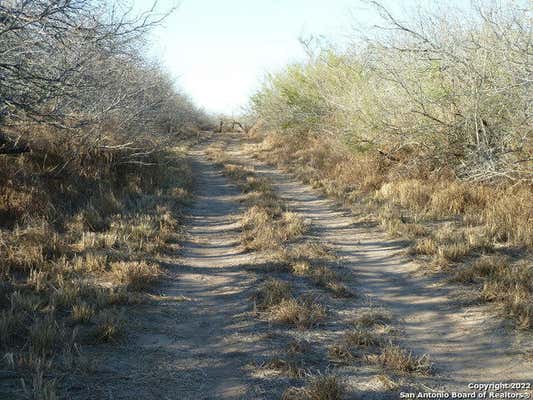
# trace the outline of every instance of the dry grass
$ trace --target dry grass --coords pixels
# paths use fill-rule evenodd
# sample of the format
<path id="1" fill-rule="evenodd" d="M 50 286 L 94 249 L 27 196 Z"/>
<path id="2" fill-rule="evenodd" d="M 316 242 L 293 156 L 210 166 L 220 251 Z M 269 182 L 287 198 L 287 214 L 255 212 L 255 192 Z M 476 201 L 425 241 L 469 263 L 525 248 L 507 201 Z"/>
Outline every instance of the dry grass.
<path id="1" fill-rule="evenodd" d="M 308 372 L 304 365 L 304 360 L 300 357 L 294 357 L 294 355 L 289 355 L 285 358 L 275 357 L 269 360 L 265 363 L 261 365 L 262 369 L 274 370 L 282 374 L 291 378 L 302 378 Z"/>
<path id="2" fill-rule="evenodd" d="M 129 289 L 136 291 L 145 290 L 149 288 L 160 279 L 163 273 L 159 266 L 142 261 L 137 261 L 133 262 L 121 262 L 115 263 L 111 266 L 114 277 L 123 285 Z"/>
<path id="3" fill-rule="evenodd" d="M 313 378 L 307 387 L 301 388 L 296 388 L 292 387 L 286 390 L 282 396 L 282 400 L 343 400 L 346 392 L 345 386 L 337 376 L 325 376 L 321 375 Z"/>
<path id="4" fill-rule="evenodd" d="M 455 273 L 453 280 L 457 282 L 482 284 L 481 296 L 485 301 L 502 303 L 507 314 L 512 316 L 516 319 L 518 328 L 529 329 L 533 326 L 533 266 L 524 261 L 513 263 L 509 258 L 499 255 L 482 256 L 473 263 L 465 265 Z"/>
<path id="5" fill-rule="evenodd" d="M 281 219 L 281 223 L 284 227 L 283 236 L 284 241 L 290 241 L 300 237 L 306 233 L 309 227 L 307 223 L 303 219 L 300 215 L 294 212 L 287 211 L 282 213 Z"/>
<path id="6" fill-rule="evenodd" d="M 266 179 L 255 175 L 253 169 L 240 164 L 224 162 L 224 173 L 238 184 L 243 192 L 247 195 L 245 199 L 248 207 L 242 217 L 242 223 L 243 231 L 241 237 L 241 241 L 244 247 L 249 250 L 266 250 L 281 249 L 284 243 L 295 239 L 304 234 L 308 227 L 297 213 L 284 210 L 283 205 L 275 193 L 270 182 Z"/>
<path id="7" fill-rule="evenodd" d="M 268 180 L 256 176 L 252 169 L 224 159 L 224 172 L 239 185 L 246 197 L 245 201 L 248 207 L 242 217 L 242 228 L 241 242 L 247 249 L 268 251 L 275 262 L 288 266 L 288 270 L 295 274 L 308 278 L 318 286 L 325 288 L 340 296 L 351 295 L 336 273 L 323 265 L 313 265 L 310 261 L 326 261 L 335 257 L 324 246 L 314 242 L 294 243 L 305 234 L 309 227 L 298 214 L 286 210 L 286 206 L 279 199 Z M 271 322 L 286 324 L 301 329 L 308 329 L 319 325 L 326 317 L 326 307 L 315 299 L 307 296 L 293 297 L 291 286 L 280 279 L 269 279 L 261 286 L 253 297 L 255 307 Z M 335 377 L 317 377 L 308 388 L 289 390 L 284 393 L 283 398 L 330 399 L 340 399 L 344 391 L 342 386 Z M 307 374 L 304 357 L 305 350 L 298 344 L 292 343 L 287 350 L 287 357 L 274 357 L 259 367 L 274 370 L 293 378 L 300 378 Z"/>
<path id="8" fill-rule="evenodd" d="M 32 370 L 30 378 L 31 380 L 31 384 L 27 384 L 25 379 L 21 380 L 23 392 L 27 398 L 42 400 L 55 400 L 58 398 L 57 393 L 57 382 L 53 379 L 46 379 L 45 374 L 51 367 L 51 362 L 46 360 L 43 358 L 37 358 L 29 362 Z"/>
<path id="9" fill-rule="evenodd" d="M 335 260 L 335 256 L 332 250 L 324 244 L 317 241 L 306 241 L 303 243 L 298 243 L 286 248 L 275 256 L 279 259 L 290 264 L 293 264 L 303 260 L 304 261 L 312 262 L 329 261 Z"/>
<path id="10" fill-rule="evenodd" d="M 353 352 L 351 348 L 345 343 L 341 343 L 337 344 L 333 344 L 328 347 L 328 359 L 332 362 L 338 364 L 348 364 L 352 362 L 356 357 Z"/>
<path id="11" fill-rule="evenodd" d="M 329 357 L 333 362 L 342 363 L 350 363 L 357 358 L 361 358 L 372 364 L 381 366 L 383 369 L 402 374 L 414 374 L 427 375 L 432 372 L 432 365 L 427 355 L 420 356 L 416 356 L 411 352 L 397 345 L 393 344 L 389 337 L 386 328 L 383 333 L 378 332 L 374 327 L 382 326 L 390 320 L 390 315 L 382 310 L 378 310 L 374 309 L 361 316 L 356 322 L 356 328 L 346 333 L 346 334 L 341 342 L 329 347 Z"/>
<path id="12" fill-rule="evenodd" d="M 336 272 L 331 269 L 327 267 L 322 265 L 322 266 L 308 268 L 303 274 L 308 277 L 318 286 L 332 292 L 335 296 L 340 297 L 350 297 L 354 295 L 346 286 L 342 281 L 341 277 Z"/>
<path id="13" fill-rule="evenodd" d="M 266 310 L 281 303 L 282 301 L 290 299 L 292 296 L 292 290 L 290 284 L 278 279 L 268 279 L 259 289 L 253 298 L 256 308 L 262 311 Z"/>
<path id="14" fill-rule="evenodd" d="M 307 297 L 302 297 L 298 298 L 294 298 L 284 299 L 279 303 L 270 308 L 268 312 L 268 319 L 273 322 L 289 324 L 301 329 L 309 329 L 321 323 L 326 317 L 326 310 L 325 306 L 321 304 L 314 299 Z"/>
<path id="15" fill-rule="evenodd" d="M 338 296 L 347 296 L 352 295 L 342 282 L 338 274 L 324 266 L 305 268 L 310 259 L 331 259 L 331 255 L 325 247 L 317 243 L 309 242 L 302 244 L 290 244 L 297 239 L 303 236 L 309 227 L 298 213 L 283 210 L 287 209 L 275 193 L 270 182 L 266 179 L 257 177 L 253 169 L 234 162 L 230 164 L 226 158 L 224 166 L 225 174 L 237 182 L 240 186 L 242 191 L 247 194 L 246 200 L 248 207 L 242 217 L 242 224 L 243 230 L 240 241 L 247 250 L 264 250 L 275 254 L 274 260 L 290 265 L 292 271 L 296 274 L 308 277 L 319 286 L 328 289 Z"/>
<path id="16" fill-rule="evenodd" d="M 246 249 L 253 250 L 271 249 L 280 246 L 280 240 L 281 238 L 276 231 L 273 221 L 273 217 L 268 209 L 263 208 L 259 206 L 253 206 L 247 210 L 243 216 L 242 221 L 243 232 L 241 236 L 241 242 Z"/>
<path id="17" fill-rule="evenodd" d="M 484 226 L 486 232 L 489 237 L 501 243 L 507 243 L 518 246 L 524 246 L 530 249 L 533 247 L 533 207 L 531 187 L 520 187 L 514 188 L 512 187 L 505 190 L 499 191 L 493 198 L 488 198 L 487 205 L 482 211 Z"/>
<path id="18" fill-rule="evenodd" d="M 210 145 L 206 148 L 205 153 L 210 160 L 215 162 L 219 164 L 223 164 L 228 162 L 228 157 L 225 150 L 225 145 L 221 142 L 217 142 Z"/>
<path id="19" fill-rule="evenodd" d="M 356 346 L 361 346 L 365 347 L 378 346 L 383 342 L 381 336 L 367 329 L 357 328 L 346 333 L 345 337 L 345 341 L 347 345 L 351 347 Z"/>
<path id="20" fill-rule="evenodd" d="M 391 203 L 396 204 L 413 211 L 424 211 L 426 210 L 431 199 L 431 187 L 420 180 L 412 179 L 408 180 L 385 183 L 376 194 L 376 198 L 380 200 L 385 200 Z"/>
<path id="21" fill-rule="evenodd" d="M 373 327 L 377 325 L 386 325 L 390 323 L 392 318 L 390 312 L 386 310 L 378 308 L 373 308 L 369 310 L 362 312 L 360 316 L 356 319 L 356 325 L 362 326 L 368 328 Z"/>
<path id="22" fill-rule="evenodd" d="M 48 355 L 52 350 L 59 333 L 59 328 L 57 322 L 52 315 L 47 315 L 43 317 L 35 320 L 29 329 L 29 340 L 31 348 L 31 353 L 37 355 Z"/>
<path id="23" fill-rule="evenodd" d="M 93 334 L 95 339 L 100 342 L 114 342 L 122 336 L 124 332 L 124 319 L 113 311 L 105 310 L 96 317 L 97 321 Z"/>
<path id="24" fill-rule="evenodd" d="M 305 233 L 307 226 L 299 215 L 291 212 L 278 212 L 277 208 L 273 210 L 259 205 L 254 205 L 245 212 L 242 221 L 243 229 L 242 240 L 243 244 L 247 249 L 260 250 L 272 250 L 281 249 L 284 243 L 297 239 Z"/>
<path id="25" fill-rule="evenodd" d="M 162 273 L 156 265 L 143 261 L 169 249 L 179 236 L 179 208 L 187 199 L 187 188 L 191 180 L 190 170 L 181 150 L 154 150 L 149 154 L 146 165 L 127 163 L 129 153 L 136 150 L 116 148 L 88 148 L 55 132 L 48 134 L 44 129 L 42 134 L 34 133 L 39 140 L 32 144 L 33 152 L 18 156 L 0 156 L 0 273 L 3 282 L 0 286 L 0 345 L 6 353 L 12 354 L 14 360 L 13 369 L 26 383 L 26 392 L 37 398 L 52 398 L 56 385 L 48 378 L 55 375 L 56 368 L 63 368 L 64 357 L 58 355 L 65 353 L 75 329 L 81 338 L 92 335 L 99 341 L 114 341 L 123 331 L 120 319 L 110 315 L 118 312 L 112 310 L 137 301 L 143 295 L 132 292 L 147 289 Z M 39 365 L 29 369 L 20 365 Z M 37 359 L 46 360 L 38 364 Z"/>
<path id="26" fill-rule="evenodd" d="M 459 262 L 469 257 L 493 251 L 494 247 L 491 241 L 478 228 L 466 228 L 445 224 L 438 229 L 435 233 L 430 236 L 418 239 L 407 252 L 412 255 L 432 255 L 444 265 L 448 265 L 452 262 Z"/>
<path id="27" fill-rule="evenodd" d="M 71 317 L 74 322 L 83 323 L 89 322 L 91 320 L 95 313 L 93 306 L 82 302 L 83 303 L 73 305 L 71 313 Z"/>
<path id="28" fill-rule="evenodd" d="M 292 212 L 283 212 L 281 204 L 272 190 L 269 182 L 255 177 L 253 173 L 241 166 L 232 164 L 225 166 L 226 174 L 240 183 L 241 188 L 244 192 L 253 193 L 246 199 L 249 207 L 245 212 L 242 219 L 243 232 L 241 238 L 242 243 L 247 249 L 276 251 L 282 252 L 285 244 L 303 235 L 307 227 L 300 216 Z M 290 285 L 282 281 L 273 279 L 266 282 L 258 291 L 254 299 L 257 308 L 268 312 L 268 319 L 274 322 L 291 324 L 303 330 L 315 326 L 325 318 L 325 307 L 307 298 L 292 298 Z"/>
<path id="29" fill-rule="evenodd" d="M 467 243 L 453 242 L 439 247 L 438 251 L 438 255 L 441 259 L 453 261 L 459 261 L 463 259 L 469 255 L 471 250 Z"/>
<path id="30" fill-rule="evenodd" d="M 376 310 L 376 314 L 364 316 L 364 319 L 358 320 L 354 329 L 348 330 L 344 335 L 341 341 L 332 345 L 328 348 L 329 359 L 337 363 L 346 363 L 367 354 L 367 357 L 374 357 L 376 350 L 386 344 L 387 333 L 379 331 L 373 327 L 382 327 L 380 319 Z"/>
<path id="31" fill-rule="evenodd" d="M 298 354 L 303 354 L 309 352 L 311 349 L 311 345 L 308 341 L 304 340 L 293 340 L 286 346 L 286 350 L 289 355 Z"/>
<path id="32" fill-rule="evenodd" d="M 260 158 L 289 170 L 306 182 L 320 188 L 328 195 L 364 208 L 368 214 L 378 215 L 378 220 L 386 231 L 395 236 L 403 236 L 415 241 L 409 252 L 415 256 L 431 256 L 432 261 L 423 264 L 435 269 L 454 270 L 453 266 L 491 252 L 510 250 L 520 259 L 527 263 L 533 244 L 533 207 L 531 187 L 526 185 L 506 186 L 461 182 L 454 178 L 446 170 L 440 175 L 431 172 L 426 168 L 411 168 L 409 156 L 398 155 L 399 159 L 394 161 L 372 152 L 352 153 L 335 141 L 310 135 L 288 135 L 279 133 L 258 131 L 254 133 L 261 142 L 250 149 Z M 509 282 L 519 283 L 523 276 L 523 268 L 509 268 L 506 274 L 496 275 L 502 282 L 500 286 L 509 287 Z M 531 326 L 523 320 L 529 311 L 520 312 L 512 311 L 511 315 L 515 316 L 519 326 Z M 303 262 L 297 262 L 292 267 L 301 274 L 309 266 Z M 510 304 L 502 298 L 512 296 L 485 296 L 499 303 Z M 513 301 L 513 310 L 522 308 L 523 301 Z M 491 288 L 499 286 L 495 279 L 486 285 Z M 525 298 L 524 294 L 512 294 L 516 298 Z M 454 222 L 451 230 L 449 221 Z"/>
<path id="33" fill-rule="evenodd" d="M 429 356 L 425 355 L 420 356 L 416 356 L 411 352 L 404 349 L 397 345 L 390 344 L 384 347 L 378 355 L 370 355 L 367 357 L 370 362 L 380 365 L 385 369 L 391 370 L 398 373 L 402 373 L 427 375 L 431 373 L 432 367 Z"/>
<path id="34" fill-rule="evenodd" d="M 288 265 L 293 274 L 307 278 L 320 288 L 327 290 L 337 297 L 350 297 L 354 295 L 348 288 L 343 281 L 343 277 L 327 265 L 328 262 L 335 260 L 335 256 L 331 250 L 322 243 L 311 241 L 304 242 L 285 247 L 279 251 L 274 255 L 274 259 Z"/>

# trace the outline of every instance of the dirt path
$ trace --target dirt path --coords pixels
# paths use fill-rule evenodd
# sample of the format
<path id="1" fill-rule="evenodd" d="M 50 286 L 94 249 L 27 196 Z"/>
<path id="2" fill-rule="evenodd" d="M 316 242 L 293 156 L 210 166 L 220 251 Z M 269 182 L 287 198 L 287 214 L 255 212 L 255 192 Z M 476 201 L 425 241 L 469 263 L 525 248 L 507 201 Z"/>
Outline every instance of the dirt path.
<path id="1" fill-rule="evenodd" d="M 196 197 L 194 204 L 187 212 L 187 238 L 179 258 L 167 258 L 166 264 L 169 275 L 165 285 L 160 290 L 163 301 L 134 308 L 129 316 L 128 338 L 127 342 L 111 345 L 107 350 L 99 346 L 93 355 L 93 363 L 97 369 L 96 379 L 86 383 L 85 387 L 71 388 L 71 393 L 80 392 L 76 398 L 99 399 L 261 399 L 269 391 L 243 371 L 246 365 L 254 362 L 265 349 L 257 338 L 267 327 L 246 314 L 251 308 L 250 296 L 257 286 L 254 275 L 246 270 L 252 261 L 252 255 L 243 253 L 239 247 L 238 213 L 240 191 L 223 177 L 218 169 L 210 164 L 199 149 L 192 154 L 195 177 Z"/>
<path id="2" fill-rule="evenodd" d="M 262 164 L 243 152 L 239 145 L 239 138 L 229 141 L 228 151 L 234 156 L 255 167 L 255 172 L 270 179 L 283 200 L 289 207 L 311 221 L 314 228 L 309 238 L 322 240 L 331 245 L 342 258 L 342 263 L 356 276 L 359 291 L 364 293 L 368 300 L 384 306 L 400 319 L 404 334 L 402 341 L 409 348 L 420 354 L 430 354 L 436 369 L 436 375 L 423 380 L 426 385 L 434 389 L 466 390 L 469 382 L 524 382 L 533 380 L 533 365 L 526 360 L 523 353 L 533 345 L 531 335 L 514 331 L 484 307 L 473 307 L 463 308 L 456 299 L 457 290 L 450 284 L 441 285 L 435 278 L 413 274 L 418 267 L 406 259 L 400 251 L 406 247 L 404 243 L 390 240 L 377 229 L 355 223 L 352 215 L 308 186 L 273 168 Z"/>
<path id="3" fill-rule="evenodd" d="M 191 299 L 184 311 L 185 318 L 177 323 L 175 328 L 181 339 L 179 361 L 184 368 L 183 373 L 197 378 L 195 383 L 187 380 L 178 381 L 176 387 L 182 398 L 240 398 L 250 393 L 249 383 L 238 371 L 248 362 L 252 361 L 251 357 L 258 350 L 253 342 L 247 341 L 250 334 L 255 334 L 255 328 L 245 314 L 249 307 L 250 290 L 254 288 L 254 277 L 244 271 L 242 267 L 251 262 L 250 255 L 242 253 L 239 248 L 237 219 L 239 190 L 229 184 L 214 167 L 208 164 L 197 152 L 193 165 L 198 190 L 195 206 L 191 209 L 188 224 L 189 240 L 184 244 L 178 282 L 168 294 L 182 295 Z"/>
<path id="4" fill-rule="evenodd" d="M 376 381 L 381 372 L 379 368 L 358 363 L 346 366 L 332 365 L 328 359 L 328 347 L 341 337 L 360 308 L 372 303 L 383 305 L 397 316 L 404 334 L 401 339 L 407 347 L 419 353 L 430 353 L 436 367 L 436 376 L 421 379 L 426 386 L 435 389 L 467 389 L 468 382 L 528 381 L 533 377 L 532 366 L 524 361 L 518 350 L 526 348 L 526 339 L 505 330 L 503 325 L 478 308 L 461 309 L 454 301 L 449 286 L 437 286 L 433 279 L 413 275 L 415 267 L 400 255 L 401 244 L 389 240 L 375 228 L 354 224 L 353 217 L 309 187 L 283 173 L 256 161 L 242 151 L 236 138 L 229 143 L 230 154 L 255 167 L 256 173 L 269 178 L 289 208 L 312 222 L 312 229 L 307 239 L 318 239 L 334 247 L 345 270 L 354 277 L 356 290 L 365 295 L 344 299 L 329 298 L 330 317 L 324 325 L 310 331 L 300 331 L 277 325 L 272 326 L 251 313 L 251 297 L 261 281 L 276 274 L 251 272 L 262 262 L 257 255 L 242 252 L 240 247 L 238 214 L 241 210 L 241 194 L 204 155 L 205 146 L 199 146 L 192 154 L 197 199 L 187 212 L 187 237 L 179 257 L 169 256 L 161 261 L 170 273 L 160 290 L 161 300 L 132 308 L 128 317 L 128 338 L 120 343 L 89 349 L 92 372 L 69 387 L 70 399 L 279 399 L 285 387 L 304 384 L 306 377 L 290 378 L 278 371 L 262 368 L 275 357 L 286 357 L 286 346 L 295 340 L 309 344 L 312 349 L 305 357 L 313 373 L 333 373 L 342 377 L 349 388 L 348 398 L 382 399 L 398 397 Z M 302 293 L 317 290 L 298 278 L 285 275 Z"/>

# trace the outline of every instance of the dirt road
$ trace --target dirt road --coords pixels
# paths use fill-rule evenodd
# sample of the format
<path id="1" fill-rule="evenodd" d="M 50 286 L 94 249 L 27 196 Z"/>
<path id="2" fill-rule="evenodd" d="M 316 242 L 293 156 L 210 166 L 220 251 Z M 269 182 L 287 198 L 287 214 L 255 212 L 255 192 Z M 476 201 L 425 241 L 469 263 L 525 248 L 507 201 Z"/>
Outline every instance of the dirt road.
<path id="1" fill-rule="evenodd" d="M 376 228 L 354 223 L 354 215 L 347 210 L 342 210 L 335 204 L 310 187 L 273 168 L 254 160 L 240 148 L 239 136 L 229 142 L 228 149 L 235 157 L 246 160 L 251 165 L 255 165 L 256 173 L 270 179 L 278 192 L 289 207 L 311 221 L 314 229 L 308 238 L 324 241 L 334 248 L 341 257 L 343 266 L 353 273 L 358 283 L 358 291 L 365 293 L 369 302 L 375 302 L 383 306 L 399 318 L 404 335 L 401 341 L 409 348 L 420 354 L 429 354 L 434 362 L 436 375 L 425 379 L 425 384 L 435 389 L 452 390 L 465 390 L 469 382 L 523 382 L 533 380 L 533 365 L 525 359 L 524 351 L 533 347 L 533 342 L 530 334 L 514 330 L 486 307 L 462 307 L 457 298 L 458 288 L 448 283 L 443 283 L 433 277 L 416 274 L 418 266 L 403 255 L 406 244 L 401 241 L 391 240 Z"/>
<path id="2" fill-rule="evenodd" d="M 429 390 L 466 390 L 469 382 L 532 381 L 533 367 L 523 356 L 522 351 L 531 345 L 531 337 L 505 328 L 505 324 L 480 307 L 463 308 L 455 301 L 453 287 L 438 284 L 434 279 L 414 274 L 416 266 L 401 255 L 402 243 L 391 241 L 376 228 L 355 223 L 351 214 L 323 197 L 316 191 L 274 168 L 261 164 L 242 151 L 235 135 L 228 143 L 228 154 L 255 168 L 256 173 L 269 179 L 289 208 L 312 223 L 308 240 L 319 240 L 334 248 L 340 258 L 335 264 L 349 275 L 348 281 L 358 296 L 345 299 L 327 298 L 330 317 L 326 324 L 312 331 L 300 331 L 271 325 L 254 315 L 250 298 L 265 275 L 253 271 L 262 261 L 259 255 L 243 252 L 239 244 L 239 213 L 242 207 L 240 191 L 221 174 L 220 168 L 210 163 L 204 155 L 205 146 L 199 146 L 191 153 L 196 181 L 195 202 L 187 211 L 187 237 L 180 255 L 163 260 L 169 272 L 167 282 L 159 289 L 163 300 L 138 307 L 128 316 L 130 337 L 121 344 L 91 352 L 97 371 L 92 378 L 69 390 L 73 398 L 96 399 L 277 399 L 289 385 L 301 385 L 308 377 L 288 377 L 263 366 L 273 357 L 283 355 L 283 347 L 295 340 L 304 341 L 313 348 L 306 357 L 309 374 L 328 373 L 341 376 L 349 389 L 346 398 L 397 398 L 397 389 L 384 385 L 380 368 L 359 363 L 352 365 L 337 365 L 328 361 L 327 348 L 339 339 L 362 307 L 376 304 L 391 311 L 400 332 L 399 340 L 417 354 L 429 353 L 434 363 L 434 376 L 416 378 L 416 382 Z M 317 290 L 291 277 L 302 292 Z"/>

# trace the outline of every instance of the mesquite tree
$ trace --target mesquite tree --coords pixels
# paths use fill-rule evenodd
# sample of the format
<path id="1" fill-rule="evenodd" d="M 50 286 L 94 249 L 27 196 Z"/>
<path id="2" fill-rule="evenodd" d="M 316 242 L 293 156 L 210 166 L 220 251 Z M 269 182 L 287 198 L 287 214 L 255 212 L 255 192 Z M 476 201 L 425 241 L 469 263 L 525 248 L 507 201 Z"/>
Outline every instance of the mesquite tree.
<path id="1" fill-rule="evenodd" d="M 175 131 L 190 121 L 176 120 L 175 115 L 186 114 L 190 120 L 203 117 L 177 89 L 171 79 L 156 63 L 145 59 L 145 38 L 148 31 L 159 23 L 167 14 L 157 13 L 155 7 L 141 14 L 134 15 L 131 7 L 124 3 L 89 0 L 11 0 L 0 2 L 0 130 L 15 130 L 22 125 L 45 124 L 68 130 L 73 135 L 84 135 L 97 141 L 111 129 L 117 134 L 151 133 L 160 130 Z"/>
<path id="2" fill-rule="evenodd" d="M 531 163 L 531 100 L 530 95 L 532 76 L 531 64 L 532 48 L 531 26 L 527 7 L 519 2 L 472 3 L 470 10 L 455 10 L 451 8 L 421 11 L 408 22 L 397 17 L 378 2 L 371 1 L 383 18 L 384 24 L 378 28 L 379 35 L 367 37 L 369 64 L 386 93 L 393 95 L 383 101 L 388 110 L 384 110 L 383 129 L 399 139 L 398 144 L 415 143 L 434 159 L 436 164 L 452 164 L 461 177 L 474 180 L 484 180 L 502 177 L 513 179 L 533 177 L 528 167 Z"/>
<path id="3" fill-rule="evenodd" d="M 381 15 L 381 22 L 372 29 L 359 29 L 342 50 L 326 45 L 311 46 L 308 41 L 308 61 L 289 66 L 286 70 L 269 76 L 261 89 L 252 99 L 252 108 L 271 128 L 292 134 L 311 134 L 329 138 L 336 144 L 347 144 L 353 151 L 368 151 L 385 156 L 390 160 L 401 160 L 407 172 L 455 173 L 460 179 L 478 181 L 514 180 L 513 181 L 533 180 L 533 156 L 531 141 L 532 26 L 526 2 L 521 0 L 493 0 L 455 10 L 448 4 L 441 7 L 419 8 L 414 15 L 396 15 L 376 1 L 367 2 Z"/>

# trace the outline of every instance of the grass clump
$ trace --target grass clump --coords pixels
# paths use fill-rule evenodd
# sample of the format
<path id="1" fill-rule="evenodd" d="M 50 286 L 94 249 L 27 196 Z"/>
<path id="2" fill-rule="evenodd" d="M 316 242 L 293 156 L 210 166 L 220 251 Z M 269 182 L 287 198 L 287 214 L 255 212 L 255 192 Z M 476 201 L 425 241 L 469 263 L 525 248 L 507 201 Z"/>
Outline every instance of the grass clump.
<path id="1" fill-rule="evenodd" d="M 112 310 L 105 310 L 99 314 L 96 318 L 96 325 L 94 328 L 93 333 L 94 339 L 98 342 L 115 342 L 123 335 L 124 331 L 124 318 Z"/>
<path id="2" fill-rule="evenodd" d="M 95 313 L 94 308 L 92 305 L 82 302 L 72 306 L 71 317 L 74 322 L 83 323 L 90 322 Z"/>
<path id="3" fill-rule="evenodd" d="M 291 354 L 286 357 L 275 357 L 269 360 L 265 363 L 261 365 L 261 368 L 273 370 L 277 371 L 282 374 L 291 378 L 300 378 L 304 376 L 307 372 L 302 357 L 297 357 L 293 354 Z"/>
<path id="4" fill-rule="evenodd" d="M 243 232 L 241 236 L 241 241 L 247 250 L 272 250 L 281 249 L 284 243 L 295 239 L 301 236 L 305 233 L 307 226 L 299 215 L 291 212 L 281 212 L 279 207 L 274 208 L 257 205 L 252 205 L 244 214 L 242 220 Z"/>
<path id="5" fill-rule="evenodd" d="M 136 261 L 134 262 L 120 262 L 112 264 L 112 273 L 117 280 L 128 289 L 136 291 L 145 290 L 149 288 L 161 278 L 163 273 L 159 266 L 143 261 Z"/>
<path id="6" fill-rule="evenodd" d="M 299 298 L 294 298 L 284 299 L 279 303 L 268 310 L 268 319 L 273 322 L 289 324 L 301 329 L 309 329 L 321 323 L 326 317 L 326 308 L 315 300 L 307 297 L 301 297 Z"/>
<path id="7" fill-rule="evenodd" d="M 312 267 L 306 269 L 303 273 L 303 275 L 309 277 L 317 286 L 325 289 L 329 291 L 337 297 L 351 297 L 353 294 L 346 286 L 342 281 L 340 276 L 334 271 L 332 269 L 325 266 L 320 266 L 316 267 L 310 266 Z M 294 266 L 297 267 L 298 263 Z M 292 270 L 296 271 L 295 269 Z"/>
<path id="8" fill-rule="evenodd" d="M 273 322 L 289 324 L 301 329 L 307 329 L 317 325 L 325 319 L 326 314 L 326 310 L 323 305 L 308 297 L 304 296 L 297 298 L 293 297 L 291 287 L 288 283 L 278 279 L 269 279 L 259 288 L 253 299 L 255 307 L 261 312 L 265 312 L 268 319 Z"/>
<path id="9" fill-rule="evenodd" d="M 55 319 L 52 315 L 48 315 L 35 320 L 29 329 L 29 340 L 31 348 L 31 353 L 37 355 L 46 355 L 51 352 L 59 334 L 59 328 Z"/>
<path id="10" fill-rule="evenodd" d="M 368 356 L 369 361 L 382 366 L 383 368 L 391 370 L 398 373 L 402 373 L 426 375 L 430 374 L 432 368 L 429 356 L 425 355 L 420 356 L 416 356 L 411 352 L 404 349 L 397 345 L 390 344 L 382 348 L 380 354 Z"/>
<path id="11" fill-rule="evenodd" d="M 358 328 L 348 332 L 345 336 L 345 340 L 346 344 L 350 347 L 357 346 L 367 347 L 378 346 L 382 343 L 382 338 L 378 334 L 366 329 Z"/>
<path id="12" fill-rule="evenodd" d="M 277 279 L 270 279 L 264 283 L 253 298 L 255 306 L 262 311 L 266 310 L 281 303 L 282 301 L 290 299 L 292 295 L 291 293 L 292 291 L 290 284 L 281 280 Z"/>
<path id="13" fill-rule="evenodd" d="M 346 286 L 341 275 L 325 264 L 335 259 L 332 251 L 322 244 L 314 241 L 307 241 L 304 243 L 298 243 L 287 247 L 278 252 L 275 256 L 276 259 L 288 265 L 292 273 L 298 276 L 302 276 L 307 278 L 317 286 L 330 292 L 337 297 L 350 297 L 354 295 Z"/>
<path id="14" fill-rule="evenodd" d="M 291 387 L 284 392 L 282 396 L 282 400 L 340 400 L 344 399 L 346 391 L 345 386 L 338 377 L 331 375 L 321 375 L 311 379 L 309 385 L 303 388 L 299 388 Z"/>
<path id="15" fill-rule="evenodd" d="M 369 328 L 373 327 L 377 325 L 385 325 L 390 323 L 392 318 L 390 312 L 386 310 L 378 308 L 372 308 L 372 309 L 362 312 L 360 316 L 356 319 L 356 324 L 363 327 Z"/>

